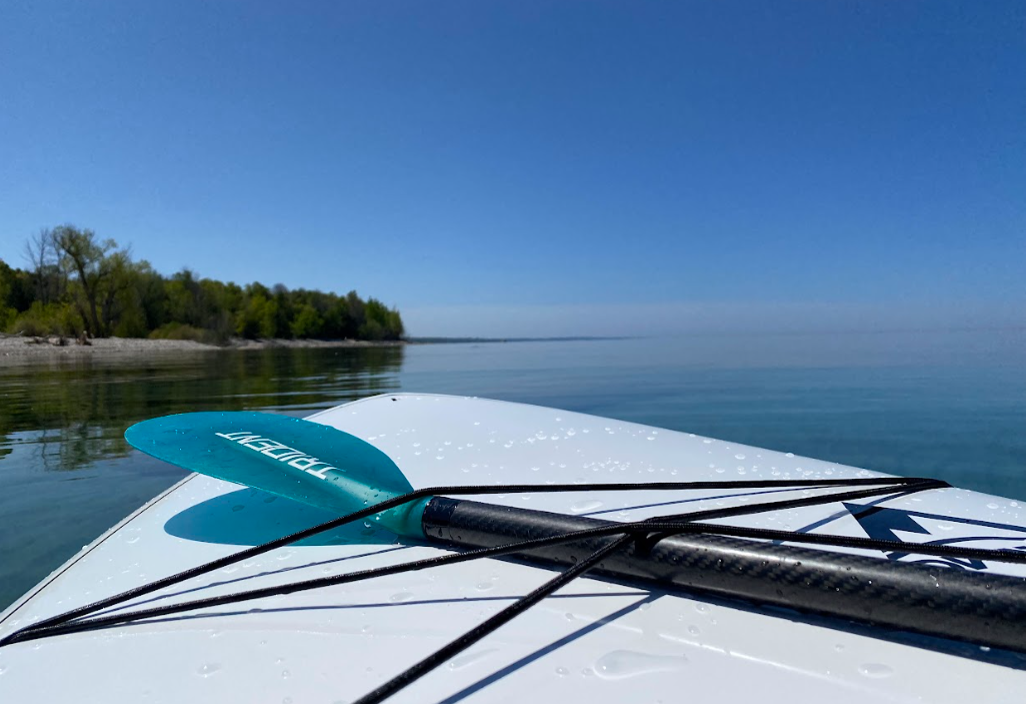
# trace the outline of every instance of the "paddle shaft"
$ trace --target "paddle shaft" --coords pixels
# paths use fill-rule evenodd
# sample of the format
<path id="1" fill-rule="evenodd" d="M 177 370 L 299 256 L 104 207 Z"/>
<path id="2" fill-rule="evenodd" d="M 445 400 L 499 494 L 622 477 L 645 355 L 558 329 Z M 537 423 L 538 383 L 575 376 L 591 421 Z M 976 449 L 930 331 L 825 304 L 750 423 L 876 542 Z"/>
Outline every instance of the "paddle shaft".
<path id="1" fill-rule="evenodd" d="M 634 543 L 605 557 L 592 571 L 598 575 L 666 588 L 706 593 L 898 630 L 1026 652 L 1026 579 L 931 565 L 915 564 L 722 536 L 688 534 L 665 538 L 648 550 Z M 615 524 L 589 518 L 499 506 L 435 496 L 426 506 L 421 524 L 427 539 L 466 548 L 493 547 L 530 539 L 538 539 Z M 568 566 L 617 540 L 619 536 L 603 536 L 518 553 L 515 557 L 535 564 Z"/>

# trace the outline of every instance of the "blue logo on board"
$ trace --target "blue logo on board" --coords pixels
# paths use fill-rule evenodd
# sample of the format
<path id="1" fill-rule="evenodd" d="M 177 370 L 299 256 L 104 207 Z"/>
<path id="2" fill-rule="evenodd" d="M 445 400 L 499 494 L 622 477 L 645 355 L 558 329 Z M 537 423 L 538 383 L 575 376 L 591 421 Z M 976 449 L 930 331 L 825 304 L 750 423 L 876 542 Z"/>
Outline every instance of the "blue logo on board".
<path id="1" fill-rule="evenodd" d="M 933 545 L 958 545 L 969 547 L 1026 551 L 1026 527 L 987 521 L 897 509 L 879 506 L 869 506 L 845 502 L 844 506 L 857 521 L 868 537 L 874 539 Z M 919 556 L 912 552 L 894 551 L 886 554 L 889 560 L 899 560 L 909 558 L 905 561 L 971 570 L 988 570 L 987 563 L 978 559 Z M 930 540 L 907 540 L 900 534 L 930 536 Z"/>

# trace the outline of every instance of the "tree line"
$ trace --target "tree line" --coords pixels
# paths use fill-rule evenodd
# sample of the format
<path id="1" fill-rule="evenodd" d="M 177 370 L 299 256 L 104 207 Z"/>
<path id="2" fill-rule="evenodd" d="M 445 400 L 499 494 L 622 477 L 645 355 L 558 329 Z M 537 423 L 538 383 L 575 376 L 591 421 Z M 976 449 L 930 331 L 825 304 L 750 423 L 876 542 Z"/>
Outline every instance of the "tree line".
<path id="1" fill-rule="evenodd" d="M 399 340 L 404 332 L 400 313 L 373 298 L 363 300 L 354 290 L 345 295 L 253 283 L 243 286 L 200 277 L 187 268 L 167 278 L 154 270 L 146 260 L 133 261 L 129 248 L 120 248 L 113 239 L 100 240 L 91 230 L 66 225 L 40 231 L 25 243 L 25 256 L 30 265 L 25 269 L 14 268 L 0 259 L 0 330 L 31 335 L 186 339 L 225 344 L 231 337 L 387 340 Z"/>

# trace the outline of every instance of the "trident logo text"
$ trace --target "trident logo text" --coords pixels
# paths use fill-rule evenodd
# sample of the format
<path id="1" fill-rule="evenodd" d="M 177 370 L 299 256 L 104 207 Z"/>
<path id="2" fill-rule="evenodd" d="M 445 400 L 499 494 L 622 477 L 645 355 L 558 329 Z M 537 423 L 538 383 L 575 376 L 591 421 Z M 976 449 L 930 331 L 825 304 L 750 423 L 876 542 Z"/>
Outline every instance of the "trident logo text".
<path id="1" fill-rule="evenodd" d="M 317 477 L 321 479 L 327 479 L 324 473 L 337 468 L 312 456 L 269 438 L 253 434 L 247 430 L 228 433 L 216 433 L 217 436 L 235 443 Z"/>

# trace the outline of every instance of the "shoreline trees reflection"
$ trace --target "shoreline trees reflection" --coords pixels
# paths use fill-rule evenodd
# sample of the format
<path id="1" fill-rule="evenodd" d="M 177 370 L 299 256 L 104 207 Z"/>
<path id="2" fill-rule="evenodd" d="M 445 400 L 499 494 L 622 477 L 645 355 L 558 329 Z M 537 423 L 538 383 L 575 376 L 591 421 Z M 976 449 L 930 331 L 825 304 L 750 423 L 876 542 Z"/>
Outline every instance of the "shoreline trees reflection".
<path id="1" fill-rule="evenodd" d="M 298 416 L 362 397 L 397 390 L 405 349 L 398 346 L 348 349 L 279 349 L 150 355 L 138 360 L 72 359 L 0 369 L 0 384 L 4 389 L 4 403 L 0 404 L 0 471 L 16 445 L 35 444 L 37 469 L 49 472 L 77 471 L 99 460 L 128 456 L 131 450 L 122 435 L 130 424 L 152 417 L 174 413 L 203 410 L 269 410 Z"/>

